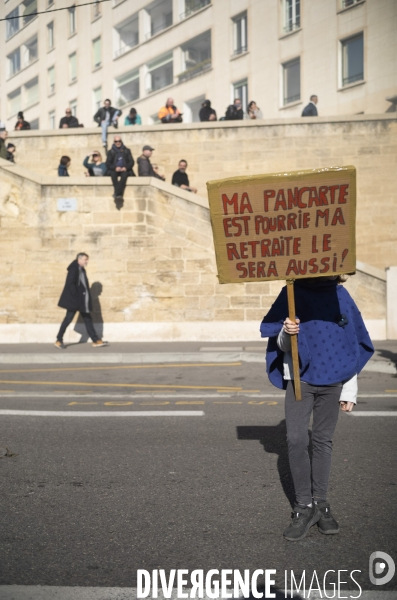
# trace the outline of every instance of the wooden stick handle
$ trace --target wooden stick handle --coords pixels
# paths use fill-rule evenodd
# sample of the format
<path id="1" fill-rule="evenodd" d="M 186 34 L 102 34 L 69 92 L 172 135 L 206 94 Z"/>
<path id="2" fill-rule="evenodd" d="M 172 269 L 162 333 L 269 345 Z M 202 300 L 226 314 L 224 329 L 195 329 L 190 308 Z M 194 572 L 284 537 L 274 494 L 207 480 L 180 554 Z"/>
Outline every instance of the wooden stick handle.
<path id="1" fill-rule="evenodd" d="M 299 366 L 298 344 L 297 335 L 291 335 L 291 348 L 293 368 L 294 377 L 294 381 L 295 397 L 296 401 L 302 400 L 301 389 Z M 287 291 L 288 303 L 289 319 L 295 323 L 296 317 L 295 305 L 294 292 L 294 280 L 287 280 Z"/>

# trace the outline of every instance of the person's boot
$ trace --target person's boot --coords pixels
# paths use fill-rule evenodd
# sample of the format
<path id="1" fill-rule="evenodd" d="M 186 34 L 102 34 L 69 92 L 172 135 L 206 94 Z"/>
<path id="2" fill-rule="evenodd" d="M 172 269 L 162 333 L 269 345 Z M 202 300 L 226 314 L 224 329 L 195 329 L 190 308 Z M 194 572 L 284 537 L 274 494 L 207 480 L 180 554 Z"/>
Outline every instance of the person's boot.
<path id="1" fill-rule="evenodd" d="M 330 508 L 330 504 L 326 501 L 320 501 L 316 505 L 320 512 L 320 518 L 318 522 L 318 528 L 321 533 L 329 535 L 333 534 L 337 534 L 339 531 L 339 527 L 338 523 L 331 513 Z"/>
<path id="2" fill-rule="evenodd" d="M 306 507 L 295 505 L 293 511 L 292 521 L 283 533 L 286 540 L 293 541 L 298 541 L 304 538 L 311 526 L 318 522 L 321 516 L 321 514 L 315 503 L 311 507 L 307 506 Z"/>
<path id="3" fill-rule="evenodd" d="M 63 342 L 64 341 L 56 340 L 56 342 L 54 344 L 56 348 L 61 349 L 66 349 L 66 347 Z"/>

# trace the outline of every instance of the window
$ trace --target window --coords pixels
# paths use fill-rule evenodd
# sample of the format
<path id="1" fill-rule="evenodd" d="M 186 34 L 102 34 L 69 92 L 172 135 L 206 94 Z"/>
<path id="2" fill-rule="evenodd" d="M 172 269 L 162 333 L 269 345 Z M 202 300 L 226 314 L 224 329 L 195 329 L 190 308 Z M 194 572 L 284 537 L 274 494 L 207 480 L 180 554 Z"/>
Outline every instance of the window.
<path id="1" fill-rule="evenodd" d="M 118 24 L 114 30 L 115 49 L 114 53 L 115 57 L 120 56 L 135 46 L 139 44 L 139 26 L 138 15 L 136 14 L 130 18 Z"/>
<path id="2" fill-rule="evenodd" d="M 39 82 L 38 77 L 36 77 L 24 85 L 25 106 L 28 107 L 38 103 L 39 99 Z"/>
<path id="3" fill-rule="evenodd" d="M 211 2 L 211 0 L 185 0 L 184 7 L 184 12 L 180 15 L 180 19 L 182 19 L 186 18 L 197 11 L 204 7 L 209 5 Z"/>
<path id="4" fill-rule="evenodd" d="M 68 9 L 69 25 L 69 35 L 73 35 L 76 31 L 76 7 L 74 6 Z"/>
<path id="5" fill-rule="evenodd" d="M 182 52 L 182 72 L 178 76 L 179 82 L 187 80 L 200 74 L 211 67 L 211 31 L 208 31 L 192 39 L 187 43 L 181 46 Z"/>
<path id="6" fill-rule="evenodd" d="M 37 0 L 26 0 L 21 4 L 22 14 L 23 26 L 25 26 L 37 16 Z"/>
<path id="7" fill-rule="evenodd" d="M 17 89 L 10 93 L 7 98 L 8 98 L 8 112 L 10 117 L 15 115 L 20 111 L 22 107 L 21 94 L 21 88 L 17 88 Z"/>
<path id="8" fill-rule="evenodd" d="M 95 113 L 101 106 L 102 102 L 102 89 L 103 88 L 99 87 L 93 90 L 93 99 L 94 109 Z"/>
<path id="9" fill-rule="evenodd" d="M 363 0 L 341 0 L 342 2 L 342 8 L 347 8 L 356 4 L 357 4 Z"/>
<path id="10" fill-rule="evenodd" d="M 31 130 L 38 130 L 39 128 L 39 118 L 35 118 L 37 119 L 30 120 L 30 126 Z"/>
<path id="11" fill-rule="evenodd" d="M 76 117 L 77 117 L 77 99 L 70 101 L 69 106 L 71 110 L 73 116 Z"/>
<path id="12" fill-rule="evenodd" d="M 282 65 L 283 71 L 283 105 L 300 100 L 300 58 L 297 58 Z"/>
<path id="13" fill-rule="evenodd" d="M 22 47 L 22 62 L 24 67 L 28 66 L 38 58 L 38 39 L 36 34 L 36 36 L 27 41 Z"/>
<path id="14" fill-rule="evenodd" d="M 48 50 L 52 50 L 54 47 L 54 22 L 52 22 L 47 25 L 47 44 Z"/>
<path id="15" fill-rule="evenodd" d="M 16 7 L 16 8 L 6 15 L 7 20 L 6 21 L 6 38 L 7 40 L 13 36 L 13 35 L 19 31 L 19 7 Z"/>
<path id="16" fill-rule="evenodd" d="M 92 20 L 94 20 L 100 17 L 101 15 L 101 5 L 98 1 L 94 1 L 96 2 L 92 5 Z"/>
<path id="17" fill-rule="evenodd" d="M 77 56 L 76 52 L 75 52 L 70 55 L 69 56 L 69 80 L 71 84 L 77 80 Z"/>
<path id="18" fill-rule="evenodd" d="M 11 77 L 18 72 L 21 68 L 21 57 L 20 48 L 18 48 L 13 52 L 7 56 L 8 66 L 8 77 Z"/>
<path id="19" fill-rule="evenodd" d="M 93 65 L 94 69 L 100 67 L 101 65 L 101 37 L 99 37 L 94 40 L 92 44 L 93 48 Z"/>
<path id="20" fill-rule="evenodd" d="M 139 82 L 139 70 L 135 69 L 118 78 L 116 81 L 117 86 L 116 91 L 116 101 L 118 106 L 122 106 L 127 103 L 135 100 L 139 98 L 140 91 Z"/>
<path id="21" fill-rule="evenodd" d="M 48 69 L 48 94 L 50 95 L 54 93 L 55 93 L 55 67 L 53 66 Z"/>
<path id="22" fill-rule="evenodd" d="M 233 100 L 237 98 L 241 100 L 244 113 L 246 113 L 248 105 L 248 83 L 247 79 L 245 79 L 240 81 L 233 84 Z"/>
<path id="23" fill-rule="evenodd" d="M 284 32 L 288 33 L 300 28 L 300 0 L 283 0 L 284 6 Z"/>
<path id="24" fill-rule="evenodd" d="M 342 41 L 341 43 L 342 49 L 342 87 L 364 79 L 364 69 L 363 46 L 363 34 L 362 33 Z"/>
<path id="25" fill-rule="evenodd" d="M 55 110 L 51 110 L 53 111 L 50 111 L 48 116 L 49 118 L 49 128 L 51 129 L 55 129 L 56 125 L 55 120 Z"/>
<path id="26" fill-rule="evenodd" d="M 234 55 L 237 55 L 247 51 L 247 14 L 246 12 L 239 15 L 233 19 L 233 51 Z"/>
<path id="27" fill-rule="evenodd" d="M 144 8 L 149 17 L 146 23 L 146 27 L 145 38 L 148 39 L 163 30 L 172 25 L 173 20 L 172 5 L 172 0 L 156 0 Z"/>
<path id="28" fill-rule="evenodd" d="M 54 1 L 55 0 L 48 0 L 47 2 L 47 6 L 49 7 L 53 5 Z"/>
<path id="29" fill-rule="evenodd" d="M 164 55 L 151 63 L 148 64 L 148 72 L 146 76 L 146 83 L 147 93 L 161 89 L 173 83 L 173 57 L 172 52 Z"/>

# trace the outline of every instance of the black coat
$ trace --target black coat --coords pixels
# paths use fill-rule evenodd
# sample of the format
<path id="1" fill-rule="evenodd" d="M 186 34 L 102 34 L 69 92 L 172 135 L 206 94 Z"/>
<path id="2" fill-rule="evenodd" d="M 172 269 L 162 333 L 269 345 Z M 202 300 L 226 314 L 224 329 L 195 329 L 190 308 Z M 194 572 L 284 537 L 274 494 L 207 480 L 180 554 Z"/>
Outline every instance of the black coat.
<path id="1" fill-rule="evenodd" d="M 96 113 L 93 118 L 98 124 L 98 126 L 100 126 L 102 122 L 102 121 L 106 119 L 106 111 L 105 107 L 100 107 Z M 120 116 L 122 113 L 122 111 L 111 106 L 110 106 L 108 110 L 110 114 L 110 125 L 111 125 L 116 111 L 118 111 Z"/>
<path id="2" fill-rule="evenodd" d="M 134 162 L 131 151 L 123 145 L 119 148 L 123 153 L 125 166 L 126 170 L 134 176 L 136 175 L 133 170 Z M 108 152 L 107 156 L 106 165 L 108 171 L 115 171 L 116 165 L 117 156 L 117 152 L 112 148 Z"/>
<path id="3" fill-rule="evenodd" d="M 303 109 L 301 117 L 315 116 L 318 116 L 318 112 L 316 106 L 313 102 L 309 102 L 309 104 Z"/>
<path id="4" fill-rule="evenodd" d="M 66 279 L 65 285 L 59 301 L 58 306 L 70 311 L 75 311 L 86 312 L 85 303 L 85 297 L 86 291 L 79 279 L 79 266 L 76 258 L 67 268 L 68 273 Z M 92 311 L 92 302 L 91 295 L 89 291 L 89 284 L 85 269 L 81 267 L 84 275 L 87 289 L 89 296 L 89 311 Z"/>
<path id="5" fill-rule="evenodd" d="M 68 125 L 68 128 L 76 128 L 80 126 L 77 118 L 73 116 L 65 116 L 60 119 L 59 129 L 60 128 L 62 129 L 64 124 Z"/>

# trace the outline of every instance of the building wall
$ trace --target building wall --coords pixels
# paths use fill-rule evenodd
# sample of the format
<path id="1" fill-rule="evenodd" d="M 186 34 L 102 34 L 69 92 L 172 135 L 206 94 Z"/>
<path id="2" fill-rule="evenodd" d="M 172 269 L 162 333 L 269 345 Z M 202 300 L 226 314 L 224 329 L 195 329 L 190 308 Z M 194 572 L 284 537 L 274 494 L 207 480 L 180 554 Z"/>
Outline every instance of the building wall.
<path id="1" fill-rule="evenodd" d="M 157 163 L 169 182 L 180 158 L 187 159 L 190 182 L 197 187 L 200 195 L 206 196 L 206 181 L 237 175 L 247 175 L 334 166 L 354 165 L 357 171 L 357 256 L 359 260 L 383 269 L 392 264 L 397 264 L 397 199 L 395 181 L 397 161 L 397 120 L 388 116 L 371 117 L 357 116 L 349 118 L 292 119 L 258 123 L 254 122 L 201 124 L 170 126 L 142 126 L 119 128 L 125 143 L 131 149 L 136 160 L 144 143 L 156 148 L 151 162 Z M 93 150 L 100 148 L 100 135 L 97 128 L 92 130 L 80 130 L 57 133 L 22 132 L 11 138 L 17 146 L 17 163 L 35 172 L 55 176 L 60 155 L 66 154 L 72 158 L 70 173 L 84 182 L 83 158 Z"/>
<path id="2" fill-rule="evenodd" d="M 394 0 L 362 0 L 343 10 L 343 0 L 307 0 L 301 3 L 301 27 L 286 35 L 283 30 L 283 0 L 217 0 L 188 17 L 181 19 L 185 4 L 183 0 L 173 0 L 173 25 L 149 39 L 144 38 L 144 25 L 148 0 L 130 0 L 106 2 L 100 5 L 101 17 L 94 19 L 91 5 L 76 9 L 76 34 L 69 35 L 67 11 L 49 12 L 53 9 L 70 6 L 66 0 L 57 0 L 48 8 L 48 0 L 38 0 L 38 10 L 48 12 L 35 18 L 6 42 L 5 22 L 0 23 L 0 71 L 3 75 L 0 90 L 0 114 L 10 130 L 14 127 L 15 115 L 9 113 L 7 99 L 8 94 L 34 77 L 39 76 L 40 100 L 32 107 L 22 106 L 29 121 L 39 118 L 41 130 L 49 128 L 49 112 L 55 110 L 57 124 L 70 100 L 77 100 L 79 120 L 87 127 L 92 126 L 93 106 L 93 90 L 102 86 L 102 99 L 109 98 L 115 100 L 116 78 L 135 68 L 140 70 L 140 98 L 125 105 L 123 109 L 125 115 L 131 106 L 136 106 L 145 124 L 151 123 L 151 116 L 157 113 L 167 96 L 173 96 L 177 105 L 183 109 L 184 103 L 201 96 L 209 97 L 221 117 L 232 98 L 232 83 L 247 78 L 249 99 L 255 99 L 261 108 L 265 118 L 287 118 L 299 116 L 312 93 L 319 95 L 319 112 L 323 116 L 383 113 L 395 109 L 396 105 L 385 100 L 396 96 L 397 42 L 395 27 L 397 4 Z M 177 76 L 183 69 L 181 45 L 209 29 L 212 36 L 211 48 L 212 58 L 211 69 L 179 85 Z M 359 32 L 364 34 L 364 79 L 344 88 L 340 82 L 340 41 Z M 172 51 L 174 59 L 174 82 L 166 88 L 150 94 L 146 92 L 147 63 L 168 51 Z M 139 12 L 140 44 L 118 58 L 114 57 L 114 27 L 129 16 Z M 7 80 L 6 56 L 36 33 L 39 40 L 38 60 Z M 287 106 L 282 105 L 282 63 L 296 57 L 301 59 L 301 98 Z M 233 55 L 233 17 L 246 10 L 248 25 L 248 49 L 237 56 Z M 76 82 L 70 84 L 68 73 L 68 56 L 76 50 L 78 58 L 78 74 Z M 92 41 L 99 36 L 102 40 L 102 64 L 98 69 L 93 66 Z M 0 19 L 20 4 L 20 0 L 9 0 L 0 4 Z M 48 90 L 47 69 L 54 65 L 56 72 L 55 93 L 51 95 Z M 47 26 L 52 20 L 55 28 L 55 48 L 49 52 L 47 42 Z"/>
<path id="3" fill-rule="evenodd" d="M 66 268 L 80 250 L 90 254 L 88 273 L 94 297 L 94 318 L 100 331 L 111 340 L 259 340 L 259 323 L 281 289 L 282 282 L 270 282 L 221 285 L 217 283 L 215 257 L 208 209 L 204 199 L 175 188 L 165 183 L 143 178 L 134 181 L 127 188 L 124 208 L 116 210 L 111 196 L 112 188 L 104 178 L 81 181 L 73 177 L 67 181 L 33 176 L 20 167 L 13 167 L 0 159 L 0 249 L 1 253 L 0 342 L 52 342 L 64 312 L 56 306 L 65 281 Z M 386 289 L 384 272 L 360 265 L 358 273 L 348 284 L 375 339 L 385 339 Z M 77 210 L 73 212 L 58 212 L 57 198 L 77 198 Z M 71 326 L 68 336 L 69 341 L 77 338 Z M 74 330 L 83 332 L 78 323 Z"/>

